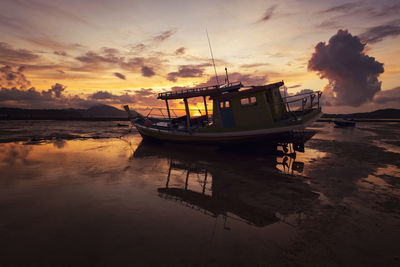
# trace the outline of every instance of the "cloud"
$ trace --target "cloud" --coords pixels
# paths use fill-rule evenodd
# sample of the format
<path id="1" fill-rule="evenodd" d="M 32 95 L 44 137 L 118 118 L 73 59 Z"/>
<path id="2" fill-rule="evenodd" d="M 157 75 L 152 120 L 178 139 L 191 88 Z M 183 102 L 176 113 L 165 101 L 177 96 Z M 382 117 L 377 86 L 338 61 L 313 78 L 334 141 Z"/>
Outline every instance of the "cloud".
<path id="1" fill-rule="evenodd" d="M 341 12 L 348 12 L 355 9 L 359 8 L 362 3 L 360 2 L 351 2 L 343 4 L 334 6 L 330 8 L 326 9 L 322 11 L 320 11 L 320 13 L 324 13 Z"/>
<path id="2" fill-rule="evenodd" d="M 131 94 L 126 93 L 118 95 L 105 91 L 99 91 L 88 96 L 88 98 L 98 100 L 96 101 L 101 101 L 102 104 L 133 104 L 137 106 L 159 106 L 162 102 L 156 98 L 158 94 L 151 88 L 142 88 L 138 90 L 134 90 Z"/>
<path id="3" fill-rule="evenodd" d="M 120 73 L 116 72 L 115 71 L 114 76 L 115 76 L 123 80 L 126 80 L 126 76 Z"/>
<path id="4" fill-rule="evenodd" d="M 376 18 L 383 17 L 387 18 L 393 16 L 398 16 L 400 13 L 400 3 L 392 3 L 394 4 L 388 3 L 384 3 L 380 5 L 375 5 L 375 7 L 378 7 L 378 10 L 371 8 L 368 13 L 369 16 L 378 17 Z"/>
<path id="5" fill-rule="evenodd" d="M 54 54 L 60 56 L 65 56 L 63 57 L 68 56 L 67 52 L 63 51 L 62 51 L 53 51 Z"/>
<path id="6" fill-rule="evenodd" d="M 100 55 L 94 52 L 90 51 L 85 54 L 85 55 L 74 58 L 84 63 L 94 64 L 103 63 L 118 63 L 122 60 L 121 59 L 112 54 Z"/>
<path id="7" fill-rule="evenodd" d="M 110 93 L 106 91 L 99 91 L 90 95 L 89 96 L 90 98 L 95 99 L 114 99 L 116 96 L 111 93 Z"/>
<path id="8" fill-rule="evenodd" d="M 27 80 L 25 76 L 22 72 L 24 69 L 24 67 L 17 68 L 19 69 L 15 71 L 12 67 L 8 66 L 5 66 L 0 68 L 0 86 L 1 88 L 6 87 L 6 88 L 13 87 L 20 89 L 20 88 L 24 89 L 30 87 L 30 81 Z"/>
<path id="9" fill-rule="evenodd" d="M 82 55 L 74 58 L 84 64 L 83 65 L 75 68 L 78 71 L 107 70 L 111 68 L 119 67 L 126 71 L 138 73 L 145 77 L 153 77 L 156 73 L 155 67 L 162 68 L 164 62 L 169 61 L 161 56 L 159 57 L 130 57 L 120 56 L 121 52 L 119 50 L 112 48 L 104 48 L 99 52 L 89 51 Z M 121 75 L 116 76 L 123 79 Z"/>
<path id="10" fill-rule="evenodd" d="M 381 104 L 385 104 L 393 102 L 394 103 L 399 103 L 400 105 L 400 86 L 398 87 L 396 87 L 389 90 L 383 90 L 379 92 L 374 96 L 373 101 L 374 103 Z"/>
<path id="11" fill-rule="evenodd" d="M 60 98 L 62 96 L 63 90 L 64 92 L 66 88 L 67 87 L 61 84 L 57 83 L 56 84 L 51 87 L 53 88 L 46 90 L 48 91 L 42 91 L 42 95 L 48 96 L 52 96 L 58 98 Z"/>
<path id="12" fill-rule="evenodd" d="M 102 52 L 106 54 L 111 55 L 119 54 L 121 52 L 117 49 L 108 47 L 103 47 L 102 50 Z"/>
<path id="13" fill-rule="evenodd" d="M 0 105 L 12 107 L 31 108 L 53 108 L 57 109 L 68 108 L 87 108 L 101 104 L 112 105 L 133 104 L 138 107 L 141 106 L 162 106 L 162 101 L 156 99 L 157 94 L 153 89 L 149 88 L 145 89 L 135 90 L 131 93 L 115 94 L 105 91 L 99 91 L 91 94 L 67 95 L 65 93 L 66 86 L 59 84 L 54 84 L 51 89 L 39 91 L 32 87 L 26 90 L 14 88 L 0 88 Z"/>
<path id="14" fill-rule="evenodd" d="M 376 43 L 381 41 L 388 37 L 395 37 L 399 35 L 400 35 L 400 20 L 396 20 L 386 24 L 368 28 L 365 32 L 360 35 L 360 37 L 363 42 L 370 43 Z"/>
<path id="15" fill-rule="evenodd" d="M 5 66 L 0 69 L 0 105 L 8 107 L 35 108 L 53 108 L 57 109 L 68 108 L 87 108 L 95 105 L 104 104 L 110 105 L 133 104 L 136 106 L 162 106 L 162 101 L 156 99 L 157 93 L 151 88 L 142 88 L 138 90 L 129 90 L 122 94 L 115 94 L 105 91 L 100 91 L 90 94 L 67 94 L 67 86 L 58 83 L 54 84 L 50 89 L 44 90 L 38 90 L 33 87 L 29 87 L 30 83 L 21 72 L 21 70 L 13 70 L 10 66 Z"/>
<path id="16" fill-rule="evenodd" d="M 142 43 L 138 43 L 140 44 L 130 45 L 130 50 L 133 54 L 137 54 L 142 52 L 148 47 L 144 44 Z"/>
<path id="17" fill-rule="evenodd" d="M 185 53 L 186 48 L 185 47 L 181 47 L 175 50 L 175 55 L 181 55 Z"/>
<path id="18" fill-rule="evenodd" d="M 144 66 L 142 66 L 141 71 L 142 72 L 142 76 L 147 77 L 151 77 L 155 75 L 155 73 L 152 67 Z"/>
<path id="19" fill-rule="evenodd" d="M 383 64 L 375 60 L 375 58 L 369 56 L 364 53 L 365 44 L 361 43 L 360 39 L 356 36 L 352 36 L 347 30 L 339 30 L 335 35 L 331 37 L 328 43 L 322 42 L 318 43 L 315 47 L 315 51 L 308 63 L 308 67 L 309 71 L 316 71 L 319 75 L 321 79 L 325 78 L 329 80 L 329 84 L 324 88 L 324 97 L 329 98 L 332 103 L 338 105 L 359 106 L 366 102 L 371 101 L 375 94 L 381 90 L 381 83 L 378 79 L 379 75 L 384 72 Z"/>
<path id="20" fill-rule="evenodd" d="M 232 82 L 242 82 L 243 85 L 247 86 L 264 85 L 268 83 L 269 79 L 267 75 L 261 75 L 243 74 L 238 72 L 234 72 L 229 74 L 229 81 Z M 209 80 L 204 83 L 197 84 L 195 87 L 202 87 L 215 85 L 217 84 L 215 76 L 211 76 Z M 225 77 L 226 76 L 220 76 L 218 77 L 220 84 L 220 85 L 224 83 Z"/>
<path id="21" fill-rule="evenodd" d="M 271 65 L 268 63 L 255 63 L 251 64 L 244 64 L 239 67 L 241 68 L 254 68 L 266 66 Z"/>
<path id="22" fill-rule="evenodd" d="M 286 87 L 291 89 L 301 87 L 301 84 L 295 84 L 297 85 L 288 86 Z"/>
<path id="23" fill-rule="evenodd" d="M 10 45 L 9 44 L 4 42 L 0 42 L 0 63 L 3 64 L 20 64 L 26 62 L 31 62 L 36 60 L 40 57 L 31 51 L 23 49 L 15 49 Z"/>
<path id="24" fill-rule="evenodd" d="M 16 87 L 10 89 L 2 87 L 0 90 L 0 102 L 8 101 L 12 100 L 14 101 L 35 100 L 39 98 L 41 98 L 41 93 L 37 92 L 35 88 L 31 88 L 27 90 L 22 90 L 15 88 Z"/>
<path id="25" fill-rule="evenodd" d="M 74 23 L 78 23 L 88 25 L 93 25 L 81 16 L 77 15 L 72 12 L 68 12 L 65 8 L 63 9 L 51 4 L 45 3 L 38 1 L 29 0 L 19 1 L 13 1 L 9 1 L 10 3 L 15 5 L 23 12 L 34 12 L 33 16 L 34 15 L 41 16 L 45 15 L 54 17 L 58 19 L 63 18 L 67 19 L 69 21 Z"/>
<path id="26" fill-rule="evenodd" d="M 171 72 L 167 74 L 167 80 L 174 82 L 178 81 L 177 80 L 177 78 L 185 78 L 202 77 L 204 72 L 204 69 L 198 66 L 187 65 L 184 65 L 180 66 L 177 72 Z"/>
<path id="27" fill-rule="evenodd" d="M 338 23 L 338 19 L 334 18 L 332 19 L 328 19 L 323 21 L 319 24 L 316 27 L 324 29 L 335 29 L 340 28 L 339 24 Z"/>
<path id="28" fill-rule="evenodd" d="M 176 29 L 173 29 L 169 30 L 162 32 L 159 34 L 153 37 L 152 40 L 156 42 L 162 42 L 168 39 L 176 33 L 177 31 Z"/>
<path id="29" fill-rule="evenodd" d="M 270 7 L 266 10 L 266 11 L 264 15 L 259 21 L 260 22 L 262 22 L 270 20 L 274 14 L 275 11 L 278 6 L 279 5 L 274 5 Z"/>

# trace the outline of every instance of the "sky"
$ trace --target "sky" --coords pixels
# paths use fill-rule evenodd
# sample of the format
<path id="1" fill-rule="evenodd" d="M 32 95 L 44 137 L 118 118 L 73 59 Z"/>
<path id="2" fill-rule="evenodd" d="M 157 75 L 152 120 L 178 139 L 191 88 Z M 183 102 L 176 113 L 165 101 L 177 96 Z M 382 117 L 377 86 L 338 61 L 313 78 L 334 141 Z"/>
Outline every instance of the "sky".
<path id="1" fill-rule="evenodd" d="M 112 0 L 0 0 L 0 106 L 39 108 L 84 108 L 100 103 L 110 104 L 119 107 L 126 103 L 134 107 L 163 106 L 162 102 L 155 99 L 155 94 L 167 90 L 206 85 L 216 83 L 206 33 L 206 28 L 209 34 L 218 74 L 223 82 L 224 68 L 228 68 L 231 81 L 240 80 L 246 85 L 260 85 L 283 80 L 292 94 L 308 89 L 323 90 L 324 102 L 323 111 L 329 113 L 361 112 L 400 106 L 400 0 L 331 1 L 304 0 L 256 1 L 198 1 L 162 0 L 158 1 Z"/>

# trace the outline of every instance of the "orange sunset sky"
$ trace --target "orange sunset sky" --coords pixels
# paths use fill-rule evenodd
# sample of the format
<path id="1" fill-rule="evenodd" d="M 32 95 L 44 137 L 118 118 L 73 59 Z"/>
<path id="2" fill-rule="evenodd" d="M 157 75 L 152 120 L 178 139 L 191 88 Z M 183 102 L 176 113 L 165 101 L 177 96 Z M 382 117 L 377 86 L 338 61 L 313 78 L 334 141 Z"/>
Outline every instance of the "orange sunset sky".
<path id="1" fill-rule="evenodd" d="M 323 112 L 355 112 L 400 106 L 400 2 L 396 0 L 366 1 L 320 1 L 312 0 L 296 1 L 292 0 L 270 1 L 202 1 L 68 0 L 0 0 L 0 106 L 9 106 L 35 108 L 49 107 L 64 108 L 68 107 L 83 108 L 98 103 L 110 104 L 119 107 L 123 104 L 129 104 L 133 106 L 164 105 L 155 99 L 154 94 L 163 90 L 179 87 L 192 87 L 210 83 L 214 74 L 205 29 L 208 29 L 219 75 L 223 76 L 225 66 L 231 75 L 231 80 L 240 80 L 246 85 L 256 85 L 283 80 L 292 94 L 305 89 L 326 90 L 327 102 Z M 327 49 L 318 53 L 324 63 L 309 63 L 319 42 L 324 42 Z M 335 36 L 339 37 L 336 43 L 328 41 Z M 353 102 L 339 97 L 354 98 Z M 362 50 L 353 49 L 357 44 Z M 352 72 L 358 75 L 352 80 Z"/>

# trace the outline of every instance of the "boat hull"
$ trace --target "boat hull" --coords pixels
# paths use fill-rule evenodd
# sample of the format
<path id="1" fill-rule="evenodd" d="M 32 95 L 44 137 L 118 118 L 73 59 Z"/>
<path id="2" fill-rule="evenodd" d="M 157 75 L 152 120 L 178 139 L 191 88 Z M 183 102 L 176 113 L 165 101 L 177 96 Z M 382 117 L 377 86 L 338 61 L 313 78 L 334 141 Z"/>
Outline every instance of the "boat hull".
<path id="1" fill-rule="evenodd" d="M 318 113 L 304 122 L 292 125 L 263 129 L 240 131 L 208 132 L 192 132 L 192 133 L 181 131 L 166 129 L 161 129 L 136 123 L 133 124 L 144 139 L 179 143 L 202 144 L 225 144 L 248 143 L 277 143 L 282 142 L 293 143 L 303 143 L 310 139 L 315 133 L 315 131 L 306 130 L 307 126 L 319 118 L 322 114 Z"/>

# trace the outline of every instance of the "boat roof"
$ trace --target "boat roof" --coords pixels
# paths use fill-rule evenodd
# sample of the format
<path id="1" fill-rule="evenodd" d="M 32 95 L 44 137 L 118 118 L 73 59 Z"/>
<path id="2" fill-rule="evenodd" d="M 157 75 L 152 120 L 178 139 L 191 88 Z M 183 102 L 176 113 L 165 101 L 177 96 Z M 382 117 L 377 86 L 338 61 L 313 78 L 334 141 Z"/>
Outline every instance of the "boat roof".
<path id="1" fill-rule="evenodd" d="M 241 82 L 231 82 L 233 83 L 229 83 L 222 85 L 216 85 L 197 88 L 186 89 L 178 91 L 171 91 L 160 93 L 159 93 L 157 98 L 160 99 L 164 100 L 171 99 L 177 99 L 190 98 L 202 96 L 209 96 L 221 94 L 223 92 L 234 92 L 239 90 L 243 86 Z"/>
<path id="2" fill-rule="evenodd" d="M 273 83 L 261 86 L 252 86 L 248 89 L 240 91 L 225 93 L 224 94 L 214 95 L 210 96 L 210 99 L 214 100 L 231 98 L 236 96 L 252 94 L 256 92 L 262 91 L 266 91 L 273 88 L 279 87 L 284 85 L 284 83 L 282 80 L 281 82 Z"/>

